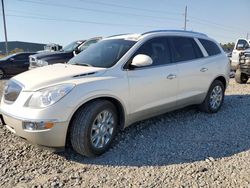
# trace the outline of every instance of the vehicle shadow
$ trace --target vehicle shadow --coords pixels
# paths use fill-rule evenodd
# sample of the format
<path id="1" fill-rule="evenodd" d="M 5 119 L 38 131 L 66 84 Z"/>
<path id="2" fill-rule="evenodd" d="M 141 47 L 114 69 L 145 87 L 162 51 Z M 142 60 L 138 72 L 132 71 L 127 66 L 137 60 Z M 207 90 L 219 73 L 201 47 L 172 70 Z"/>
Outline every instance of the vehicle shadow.
<path id="1" fill-rule="evenodd" d="M 100 157 L 92 158 L 87 158 L 78 154 L 69 148 L 62 153 L 58 153 L 68 160 L 84 164 L 106 165 L 117 166 L 156 166 L 185 163 L 204 160 L 209 157 L 218 158 L 227 157 L 250 149 L 250 115 L 249 111 L 250 105 L 250 95 L 227 95 L 223 106 L 217 114 L 208 114 L 200 112 L 195 107 L 190 107 L 166 114 L 144 121 L 135 124 L 131 126 L 124 131 L 119 133 L 113 147 L 107 152 Z"/>

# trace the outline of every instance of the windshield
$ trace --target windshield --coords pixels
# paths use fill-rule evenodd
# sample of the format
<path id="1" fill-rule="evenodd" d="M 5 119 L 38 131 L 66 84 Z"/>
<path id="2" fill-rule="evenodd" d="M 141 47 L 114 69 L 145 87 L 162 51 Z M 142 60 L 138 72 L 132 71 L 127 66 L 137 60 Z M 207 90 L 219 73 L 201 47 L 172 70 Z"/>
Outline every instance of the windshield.
<path id="1" fill-rule="evenodd" d="M 240 41 L 239 39 L 237 45 L 236 49 L 245 49 L 249 48 L 249 44 L 247 40 L 240 39 Z"/>
<path id="2" fill-rule="evenodd" d="M 76 41 L 74 42 L 73 42 L 69 44 L 64 47 L 63 47 L 62 51 L 69 52 L 71 52 L 81 44 L 83 42 Z"/>
<path id="3" fill-rule="evenodd" d="M 86 65 L 96 67 L 108 68 L 111 67 L 116 64 L 119 60 L 136 42 L 137 41 L 132 41 L 121 39 L 111 39 L 109 40 L 104 40 L 93 45 L 88 48 L 73 58 L 68 62 L 69 64 Z"/>
<path id="4" fill-rule="evenodd" d="M 15 56 L 17 54 L 13 54 L 9 55 L 0 59 L 1 60 L 8 60 L 10 58 Z"/>

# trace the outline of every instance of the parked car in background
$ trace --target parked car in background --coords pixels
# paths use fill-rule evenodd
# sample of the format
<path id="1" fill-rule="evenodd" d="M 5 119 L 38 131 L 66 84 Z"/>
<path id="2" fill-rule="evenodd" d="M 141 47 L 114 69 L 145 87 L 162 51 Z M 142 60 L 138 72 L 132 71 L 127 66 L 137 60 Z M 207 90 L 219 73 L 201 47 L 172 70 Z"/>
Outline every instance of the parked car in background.
<path id="1" fill-rule="evenodd" d="M 29 69 L 33 69 L 35 68 L 53 64 L 60 63 L 65 63 L 67 62 L 73 57 L 90 46 L 91 45 L 101 40 L 101 37 L 95 37 L 97 38 L 92 38 L 88 40 L 85 41 L 83 40 L 73 42 L 63 48 L 61 51 L 57 52 L 49 52 L 39 53 L 30 57 L 30 64 Z"/>
<path id="2" fill-rule="evenodd" d="M 23 72 L 28 70 L 29 66 L 29 56 L 32 55 L 37 54 L 34 52 L 22 52 L 14 54 L 5 57 L 1 59 L 0 60 L 0 79 L 6 76 L 11 76 L 16 75 Z"/>
<path id="3" fill-rule="evenodd" d="M 235 74 L 235 79 L 237 83 L 243 84 L 247 83 L 248 80 L 250 76 L 250 49 L 246 50 L 240 53 L 240 62 Z"/>
<path id="4" fill-rule="evenodd" d="M 232 52 L 231 63 L 231 70 L 236 71 L 237 68 L 239 64 L 240 57 L 240 53 L 245 50 L 249 48 L 250 46 L 250 40 L 244 39 L 238 39 L 236 43 L 235 44 L 234 48 Z"/>
<path id="5" fill-rule="evenodd" d="M 50 43 L 44 46 L 44 50 L 38 51 L 37 50 L 38 53 L 45 52 L 51 52 L 60 51 L 62 48 L 62 46 L 58 44 L 52 43 Z"/>
<path id="6" fill-rule="evenodd" d="M 218 43 L 204 34 L 194 32 L 170 30 L 161 30 L 139 34 L 115 36 L 107 38 L 88 48 L 73 58 L 66 64 L 55 64 L 32 70 L 12 78 L 5 88 L 0 107 L 6 127 L 12 132 L 19 136 L 39 145 L 54 147 L 64 147 L 68 139 L 75 151 L 86 156 L 94 156 L 102 154 L 109 148 L 118 130 L 123 129 L 135 122 L 190 105 L 198 105 L 200 110 L 209 113 L 217 113 L 223 104 L 224 93 L 229 81 L 230 64 L 227 57 Z"/>

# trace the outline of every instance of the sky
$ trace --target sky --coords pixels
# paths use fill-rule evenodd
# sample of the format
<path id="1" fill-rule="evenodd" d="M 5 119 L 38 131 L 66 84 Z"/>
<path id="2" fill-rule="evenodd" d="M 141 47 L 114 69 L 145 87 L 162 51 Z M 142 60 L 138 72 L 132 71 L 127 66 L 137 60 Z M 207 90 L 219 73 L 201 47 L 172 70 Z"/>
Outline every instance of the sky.
<path id="1" fill-rule="evenodd" d="M 184 14 L 185 6 L 187 6 L 187 30 L 195 31 L 204 33 L 222 43 L 234 42 L 239 38 L 246 38 L 248 32 L 250 37 L 250 0 L 242 0 L 238 1 L 234 0 L 166 0 L 107 0 L 103 1 L 99 0 L 4 0 L 7 26 L 8 41 L 21 41 L 43 43 L 56 43 L 64 45 L 76 40 L 85 39 L 98 36 L 107 36 L 125 33 L 140 33 L 153 30 L 164 29 L 184 29 Z M 2 13 L 0 11 L 0 41 L 4 41 L 4 35 Z"/>

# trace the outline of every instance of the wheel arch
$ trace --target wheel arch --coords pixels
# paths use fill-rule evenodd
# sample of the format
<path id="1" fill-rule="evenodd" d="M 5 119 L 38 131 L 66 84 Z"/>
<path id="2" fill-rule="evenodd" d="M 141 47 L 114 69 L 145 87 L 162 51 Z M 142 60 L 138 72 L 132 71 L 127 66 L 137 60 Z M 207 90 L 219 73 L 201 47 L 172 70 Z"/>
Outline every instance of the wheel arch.
<path id="1" fill-rule="evenodd" d="M 222 82 L 226 90 L 227 84 L 228 86 L 227 79 L 222 75 L 217 76 L 212 82 L 211 81 L 210 87 L 212 83 L 216 80 L 218 80 Z"/>
<path id="2" fill-rule="evenodd" d="M 208 93 L 209 89 L 215 80 L 218 80 L 222 82 L 226 90 L 227 85 L 228 87 L 228 82 L 225 76 L 223 75 L 219 75 L 217 76 L 213 79 L 209 85 L 208 89 L 207 87 L 206 95 Z"/>
<path id="3" fill-rule="evenodd" d="M 124 106 L 120 100 L 113 96 L 98 96 L 91 98 L 85 101 L 79 105 L 78 106 L 73 112 L 70 118 L 69 125 L 67 129 L 66 142 L 69 143 L 69 137 L 70 133 L 71 123 L 74 117 L 74 116 L 77 112 L 79 110 L 84 106 L 94 101 L 99 100 L 105 100 L 109 101 L 113 104 L 114 104 L 116 108 L 118 113 L 119 125 L 118 125 L 120 130 L 123 130 L 125 127 L 125 121 L 126 111 L 124 107 Z"/>

